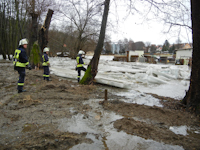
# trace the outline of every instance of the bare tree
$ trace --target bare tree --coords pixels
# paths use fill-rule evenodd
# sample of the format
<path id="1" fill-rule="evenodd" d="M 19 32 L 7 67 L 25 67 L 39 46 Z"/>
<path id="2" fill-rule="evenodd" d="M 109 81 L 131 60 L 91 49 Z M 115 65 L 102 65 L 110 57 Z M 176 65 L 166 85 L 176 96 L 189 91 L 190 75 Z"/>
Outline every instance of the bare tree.
<path id="1" fill-rule="evenodd" d="M 105 49 L 105 54 L 112 54 L 112 52 L 111 49 L 112 51 L 111 46 L 111 41 L 107 41 L 104 43 Z"/>
<path id="2" fill-rule="evenodd" d="M 27 19 L 27 15 L 23 9 L 24 4 L 20 4 L 20 1 L 16 0 L 4 0 L 0 2 L 0 34 L 1 38 L 0 43 L 0 50 L 3 55 L 3 58 L 6 59 L 6 55 L 8 55 L 8 59 L 12 59 L 10 58 L 10 54 L 13 54 L 14 50 L 18 45 L 18 43 L 19 39 L 26 35 L 27 35 L 26 24 L 28 24 Z"/>
<path id="3" fill-rule="evenodd" d="M 163 28 L 162 32 L 165 34 L 166 33 L 170 34 L 170 37 L 174 37 L 176 38 L 180 36 L 185 39 L 185 40 L 190 41 L 190 39 L 188 35 L 191 34 L 191 23 L 190 0 L 142 0 L 144 1 L 136 0 L 127 0 L 129 1 L 124 1 L 125 5 L 127 5 L 127 11 L 129 16 L 131 15 L 135 15 L 136 13 L 141 15 L 140 23 L 147 23 L 153 21 L 158 21 L 159 25 L 161 23 L 163 24 Z M 188 33 L 185 37 L 180 33 L 184 31 Z"/>
<path id="4" fill-rule="evenodd" d="M 146 49 L 145 50 L 146 53 L 150 51 L 148 50 L 152 49 L 150 48 L 151 46 L 151 42 L 145 42 Z"/>
<path id="5" fill-rule="evenodd" d="M 48 41 L 48 32 L 52 16 L 54 11 L 50 9 L 49 9 L 45 20 L 43 25 L 41 29 L 40 28 L 39 37 L 40 37 L 39 40 L 39 44 L 42 51 L 43 51 L 44 48 L 47 47 Z"/>
<path id="6" fill-rule="evenodd" d="M 191 5 L 192 19 L 193 41 L 193 45 L 192 64 L 192 70 L 191 74 L 189 91 L 186 94 L 186 95 L 183 100 L 183 104 L 186 104 L 188 110 L 193 110 L 198 114 L 200 114 L 200 75 L 200 66 L 199 68 L 200 60 L 199 58 L 200 54 L 199 48 L 200 46 L 200 28 L 199 30 L 200 22 L 200 11 L 199 7 L 200 5 L 200 1 L 198 0 L 191 0 Z"/>
<path id="7" fill-rule="evenodd" d="M 135 50 L 135 44 L 133 40 L 131 39 L 129 39 L 128 44 L 128 49 L 131 50 Z"/>
<path id="8" fill-rule="evenodd" d="M 110 0 L 105 0 L 104 5 L 104 11 L 102 21 L 100 33 L 98 43 L 94 52 L 95 52 L 93 57 L 89 64 L 85 74 L 81 81 L 79 82 L 82 84 L 87 84 L 93 82 L 94 79 L 98 71 L 97 72 L 99 60 L 101 52 L 103 47 L 105 36 L 107 21 L 107 20 L 109 9 Z"/>
<path id="9" fill-rule="evenodd" d="M 8 58 L 11 59 L 9 56 L 13 53 L 15 49 L 18 45 L 18 41 L 23 38 L 29 38 L 29 47 L 27 51 L 29 55 L 30 53 L 30 49 L 34 41 L 38 40 L 38 27 L 39 19 L 41 18 L 42 12 L 47 11 L 48 7 L 52 5 L 53 0 L 49 1 L 50 0 L 2 0 L 0 3 L 0 48 L 0 53 L 3 54 L 3 58 L 6 59 L 6 55 L 8 55 Z M 31 25 L 31 29 L 29 28 Z"/>
<path id="10" fill-rule="evenodd" d="M 176 41 L 176 49 L 177 49 L 181 48 L 181 44 L 182 42 L 180 38 L 178 36 L 178 39 Z"/>
<path id="11" fill-rule="evenodd" d="M 156 45 L 152 44 L 151 44 L 150 48 L 150 52 L 153 53 L 157 52 L 156 51 L 156 47 L 157 49 Z"/>
<path id="12" fill-rule="evenodd" d="M 99 32 L 100 22 L 99 17 L 102 11 L 101 10 L 101 5 L 102 3 L 98 1 L 90 0 L 76 1 L 78 0 L 69 0 L 68 3 L 67 2 L 65 6 L 63 3 L 63 8 L 62 12 L 67 20 L 69 20 L 69 23 L 67 24 L 71 25 L 72 35 L 77 38 L 76 39 L 74 42 L 74 44 L 72 48 L 71 46 L 72 51 L 71 52 L 72 57 L 75 58 L 77 54 L 78 50 L 83 49 L 85 45 L 86 42 L 88 42 L 88 40 L 94 38 L 94 36 L 97 40 L 98 35 L 97 33 Z M 66 11 L 67 8 L 67 13 Z"/>
<path id="13" fill-rule="evenodd" d="M 39 20 L 44 13 L 45 12 L 49 9 L 48 8 L 54 5 L 55 5 L 55 4 L 54 0 L 48 1 L 50 0 L 28 0 L 27 3 L 27 5 L 26 10 L 31 17 L 31 21 L 32 20 L 29 36 L 30 38 L 29 46 L 28 55 L 30 55 L 30 50 L 34 42 L 38 40 L 38 28 Z M 44 27 L 46 32 L 45 33 L 47 33 L 49 27 L 49 24 L 47 23 L 48 25 L 44 26 L 42 27 Z M 40 44 L 46 43 L 44 45 L 48 43 L 43 42 L 43 43 L 41 42 L 39 43 L 41 48 L 45 47 Z M 40 34 L 41 37 L 42 35 L 44 40 L 44 35 Z M 45 19 L 48 20 L 49 22 L 49 19 Z M 43 33 L 45 32 L 41 32 Z"/>
<path id="14" fill-rule="evenodd" d="M 6 28 L 7 24 L 6 17 L 6 8 L 8 4 L 9 3 L 5 0 L 1 3 L 0 7 L 1 5 L 0 9 L 1 9 L 0 13 L 1 11 L 0 16 L 1 14 L 0 18 L 1 16 L 0 20 L 1 18 L 0 31 L 1 36 L 0 39 L 1 37 L 0 43 L 0 47 L 1 51 L 0 51 L 3 56 L 4 59 L 6 59 L 6 49 L 5 51 L 6 45 L 6 35 L 7 37 L 6 32 Z"/>
<path id="15" fill-rule="evenodd" d="M 51 49 L 51 51 L 50 52 L 55 56 L 57 52 L 69 52 L 69 49 L 67 48 L 65 48 L 70 46 L 68 45 L 74 40 L 71 40 L 72 37 L 70 36 L 70 32 L 66 32 L 71 30 L 67 29 L 69 28 L 65 28 L 65 26 L 62 26 L 62 31 L 59 31 L 53 24 L 53 28 L 49 30 L 49 40 L 48 44 Z M 65 46 L 66 44 L 66 47 Z"/>

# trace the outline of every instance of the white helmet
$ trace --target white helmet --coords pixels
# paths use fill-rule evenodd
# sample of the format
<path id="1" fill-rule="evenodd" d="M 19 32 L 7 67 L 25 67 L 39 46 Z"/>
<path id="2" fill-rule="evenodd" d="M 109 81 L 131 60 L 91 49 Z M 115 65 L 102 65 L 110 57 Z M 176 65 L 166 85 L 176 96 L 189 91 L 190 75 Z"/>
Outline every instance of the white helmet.
<path id="1" fill-rule="evenodd" d="M 44 48 L 43 52 L 49 52 L 49 48 L 47 47 L 45 48 Z"/>
<path id="2" fill-rule="evenodd" d="M 19 46 L 22 45 L 28 44 L 28 40 L 25 38 L 26 39 L 21 39 L 19 42 Z"/>
<path id="3" fill-rule="evenodd" d="M 86 53 L 82 50 L 81 50 L 77 53 L 83 55 Z"/>

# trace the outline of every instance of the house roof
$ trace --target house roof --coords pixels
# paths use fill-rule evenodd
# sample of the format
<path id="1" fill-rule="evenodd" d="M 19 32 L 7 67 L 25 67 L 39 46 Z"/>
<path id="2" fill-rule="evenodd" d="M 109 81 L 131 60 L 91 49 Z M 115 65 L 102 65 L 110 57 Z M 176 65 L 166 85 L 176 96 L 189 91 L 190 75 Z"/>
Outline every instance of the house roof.
<path id="1" fill-rule="evenodd" d="M 184 46 L 180 48 L 175 50 L 175 51 L 179 50 L 177 51 L 182 50 L 186 50 L 193 49 L 192 45 L 187 43 L 182 45 Z"/>
<path id="2" fill-rule="evenodd" d="M 193 50 L 193 48 L 186 48 L 182 49 L 178 49 L 174 51 L 178 51 L 189 50 Z"/>
<path id="3" fill-rule="evenodd" d="M 145 51 L 143 50 L 125 50 L 128 51 Z"/>
<path id="4" fill-rule="evenodd" d="M 189 45 L 188 43 L 184 45 L 183 49 L 186 49 L 191 48 L 190 43 Z"/>

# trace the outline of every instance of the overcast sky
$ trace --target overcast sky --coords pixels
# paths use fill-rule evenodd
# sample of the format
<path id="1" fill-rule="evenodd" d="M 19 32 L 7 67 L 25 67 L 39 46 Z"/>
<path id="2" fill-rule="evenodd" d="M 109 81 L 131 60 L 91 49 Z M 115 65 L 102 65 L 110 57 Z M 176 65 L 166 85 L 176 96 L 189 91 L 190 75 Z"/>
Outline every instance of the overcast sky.
<path id="1" fill-rule="evenodd" d="M 112 2 L 110 6 L 110 8 L 109 17 L 113 19 L 114 20 L 112 23 L 116 21 L 116 20 L 119 21 L 113 24 L 118 27 L 113 31 L 111 31 L 108 27 L 108 32 L 111 37 L 112 42 L 116 42 L 119 40 L 123 40 L 124 38 L 131 39 L 135 42 L 140 41 L 146 42 L 150 42 L 151 44 L 162 45 L 166 41 L 164 40 L 168 40 L 170 44 L 176 43 L 179 37 L 182 42 L 187 43 L 192 42 L 192 34 L 189 28 L 186 29 L 182 28 L 180 32 L 175 32 L 179 30 L 174 28 L 168 33 L 163 33 L 164 30 L 168 30 L 169 27 L 165 25 L 161 22 L 155 21 L 145 21 L 145 19 L 140 15 L 136 13 L 133 15 L 129 15 L 127 18 L 127 13 L 125 8 L 124 8 L 123 4 L 118 6 L 117 14 L 114 12 L 116 12 L 115 7 Z M 138 3 L 134 4 L 139 6 L 137 8 L 143 7 Z"/>
<path id="2" fill-rule="evenodd" d="M 184 42 L 189 43 L 187 42 L 192 42 L 191 37 L 191 32 L 188 31 L 183 29 L 180 34 L 180 37 L 178 34 L 174 34 L 173 31 L 168 33 L 163 33 L 164 28 L 163 24 L 157 22 L 145 23 L 141 24 L 137 24 L 130 18 L 127 19 L 127 20 L 122 23 L 119 23 L 118 28 L 118 32 L 113 33 L 109 34 L 111 35 L 111 40 L 114 42 L 116 42 L 121 39 L 122 41 L 124 38 L 131 39 L 135 42 L 140 41 L 146 42 L 150 42 L 152 44 L 157 44 L 155 45 L 161 44 L 162 46 L 166 39 L 167 40 L 168 40 L 170 44 L 176 43 L 176 42 L 179 36 L 182 42 Z"/>
<path id="3" fill-rule="evenodd" d="M 111 0 L 110 8 L 108 18 L 108 25 L 106 31 L 106 35 L 107 33 L 110 37 L 112 42 L 117 42 L 120 40 L 124 40 L 124 38 L 131 39 L 135 42 L 142 41 L 145 43 L 148 42 L 152 44 L 161 45 L 166 41 L 164 40 L 168 40 L 170 44 L 176 44 L 179 37 L 182 43 L 191 43 L 192 41 L 192 34 L 190 29 L 181 28 L 181 32 L 177 32 L 180 30 L 174 28 L 168 33 L 164 33 L 164 31 L 168 30 L 169 26 L 164 25 L 163 22 L 154 20 L 149 20 L 147 21 L 144 16 L 140 15 L 136 12 L 132 15 L 127 15 L 130 8 L 127 8 L 127 4 L 128 0 Z M 145 13 L 148 9 L 144 5 L 145 1 L 137 0 L 134 1 L 134 6 L 140 11 Z M 188 12 L 190 12 L 190 4 L 188 4 Z M 189 3 L 189 0 L 178 0 L 184 2 L 188 1 Z M 60 20 L 58 20 L 63 22 L 63 18 Z M 56 24 L 57 27 L 60 24 Z M 163 0 L 165 1 L 169 1 L 170 0 Z"/>

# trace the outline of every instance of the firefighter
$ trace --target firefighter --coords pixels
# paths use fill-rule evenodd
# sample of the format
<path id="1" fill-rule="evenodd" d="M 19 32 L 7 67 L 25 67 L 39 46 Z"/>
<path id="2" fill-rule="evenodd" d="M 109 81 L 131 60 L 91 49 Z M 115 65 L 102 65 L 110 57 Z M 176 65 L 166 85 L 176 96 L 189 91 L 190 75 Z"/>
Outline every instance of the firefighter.
<path id="1" fill-rule="evenodd" d="M 24 92 L 27 91 L 23 89 L 25 77 L 25 67 L 28 67 L 29 70 L 31 70 L 31 67 L 28 61 L 28 59 L 25 49 L 26 49 L 28 44 L 28 40 L 26 39 L 21 39 L 19 42 L 19 47 L 15 50 L 14 57 L 14 69 L 18 71 L 19 75 L 18 85 L 17 90 L 18 88 L 18 93 Z"/>
<path id="2" fill-rule="evenodd" d="M 49 79 L 49 67 L 50 65 L 48 56 L 49 50 L 49 49 L 47 46 L 45 49 L 44 47 L 43 53 L 43 57 L 42 55 L 43 61 L 43 65 L 42 63 L 44 71 L 44 72 L 43 76 L 44 80 L 51 81 L 51 79 Z"/>
<path id="3" fill-rule="evenodd" d="M 78 83 L 80 81 L 81 71 L 81 70 L 86 71 L 86 68 L 83 67 L 83 64 L 86 64 L 83 62 L 82 55 L 86 54 L 85 53 L 85 52 L 81 50 L 78 52 L 78 56 L 76 58 L 77 64 L 76 69 L 78 72 L 78 76 L 77 77 Z"/>

